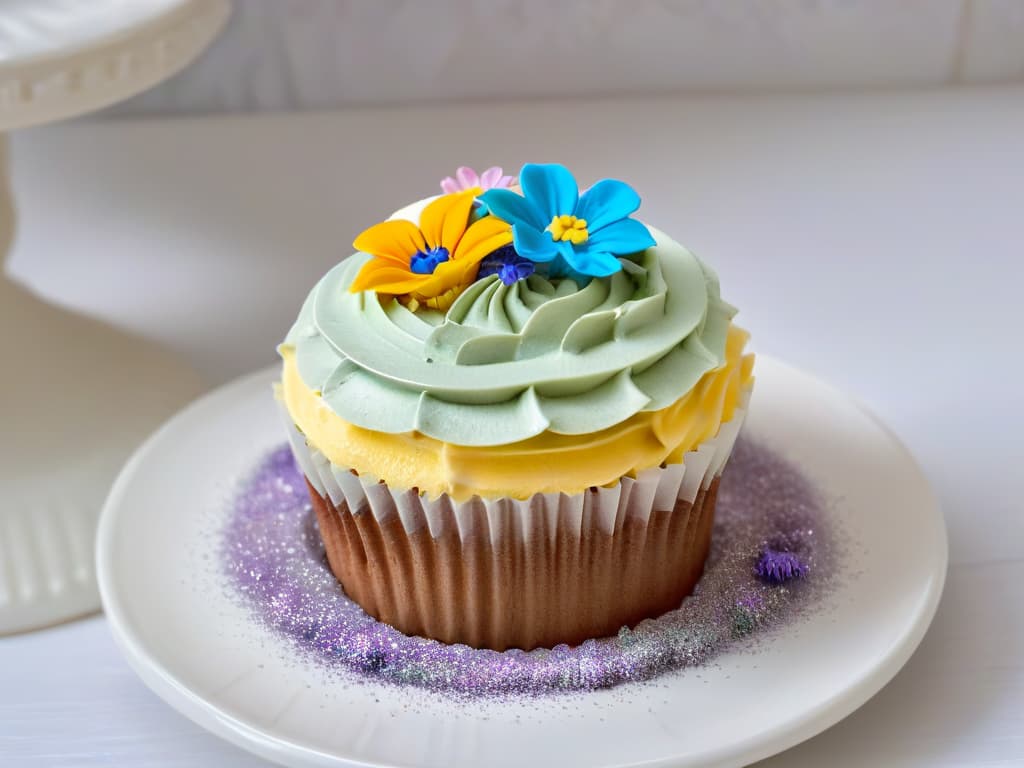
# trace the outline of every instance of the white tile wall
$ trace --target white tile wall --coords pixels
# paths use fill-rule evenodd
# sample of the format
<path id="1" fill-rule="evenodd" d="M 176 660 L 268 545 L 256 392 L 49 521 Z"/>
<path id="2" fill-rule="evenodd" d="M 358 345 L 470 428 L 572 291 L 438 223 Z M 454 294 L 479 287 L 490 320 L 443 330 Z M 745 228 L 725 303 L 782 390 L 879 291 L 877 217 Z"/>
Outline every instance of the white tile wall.
<path id="1" fill-rule="evenodd" d="M 999 81 L 1024 80 L 1024 0 L 965 0 L 964 33 L 964 51 L 962 69 L 957 73 L 963 81 Z"/>
<path id="2" fill-rule="evenodd" d="M 235 15 L 224 35 L 201 60 L 179 77 L 117 108 L 120 113 L 318 108 L 371 104 L 665 91 L 720 91 L 928 85 L 1024 78 L 1024 0 L 235 0 Z"/>

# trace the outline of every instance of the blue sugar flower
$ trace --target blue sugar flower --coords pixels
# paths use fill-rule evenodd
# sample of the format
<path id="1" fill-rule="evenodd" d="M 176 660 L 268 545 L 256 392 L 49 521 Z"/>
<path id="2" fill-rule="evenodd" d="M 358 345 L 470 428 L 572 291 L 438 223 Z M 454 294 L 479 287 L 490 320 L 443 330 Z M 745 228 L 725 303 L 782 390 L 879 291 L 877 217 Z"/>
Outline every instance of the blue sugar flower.
<path id="1" fill-rule="evenodd" d="M 533 262 L 551 262 L 548 271 L 550 275 L 578 275 L 590 277 L 607 277 L 623 268 L 616 257 L 640 252 L 656 243 L 644 224 L 628 217 L 640 206 L 640 197 L 629 185 L 617 180 L 600 180 L 581 196 L 576 182 L 569 170 L 558 164 L 525 164 L 519 175 L 523 196 L 506 189 L 489 189 L 480 198 L 493 216 L 512 224 L 513 244 L 519 255 Z"/>
<path id="2" fill-rule="evenodd" d="M 484 258 L 480 264 L 477 279 L 496 274 L 506 286 L 512 285 L 519 280 L 525 279 L 535 272 L 535 263 L 523 258 L 517 253 L 512 245 L 507 245 Z"/>

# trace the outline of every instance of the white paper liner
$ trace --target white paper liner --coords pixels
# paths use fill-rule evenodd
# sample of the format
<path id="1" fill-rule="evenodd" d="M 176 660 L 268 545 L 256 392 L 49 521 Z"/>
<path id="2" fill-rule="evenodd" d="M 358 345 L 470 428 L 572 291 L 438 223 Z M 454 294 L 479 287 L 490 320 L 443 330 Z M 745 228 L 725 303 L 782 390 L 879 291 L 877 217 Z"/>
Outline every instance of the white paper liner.
<path id="1" fill-rule="evenodd" d="M 646 524 L 653 510 L 671 511 L 680 502 L 693 503 L 700 490 L 707 490 L 724 468 L 738 436 L 747 411 L 751 389 L 747 387 L 731 420 L 722 424 L 717 434 L 683 456 L 681 463 L 649 468 L 638 473 L 636 478 L 624 477 L 614 485 L 569 495 L 562 493 L 539 493 L 525 500 L 507 498 L 487 499 L 476 496 L 458 503 L 445 494 L 433 499 L 406 489 L 394 489 L 369 474 L 356 475 L 350 468 L 337 466 L 311 445 L 297 428 L 282 403 L 281 409 L 296 461 L 314 489 L 338 507 L 344 502 L 352 514 L 358 515 L 370 511 L 380 523 L 397 513 L 406 532 L 411 534 L 427 527 L 434 538 L 441 537 L 452 524 L 457 525 L 459 537 L 464 541 L 481 533 L 473 528 L 484 524 L 493 544 L 505 533 L 514 532 L 528 540 L 533 532 L 545 529 L 553 542 L 557 530 L 567 527 L 578 533 L 595 526 L 609 534 L 618 533 L 627 518 L 638 518 Z M 537 514 L 547 515 L 547 525 L 537 527 L 534 523 Z M 474 513 L 482 507 L 488 512 L 483 518 Z"/>

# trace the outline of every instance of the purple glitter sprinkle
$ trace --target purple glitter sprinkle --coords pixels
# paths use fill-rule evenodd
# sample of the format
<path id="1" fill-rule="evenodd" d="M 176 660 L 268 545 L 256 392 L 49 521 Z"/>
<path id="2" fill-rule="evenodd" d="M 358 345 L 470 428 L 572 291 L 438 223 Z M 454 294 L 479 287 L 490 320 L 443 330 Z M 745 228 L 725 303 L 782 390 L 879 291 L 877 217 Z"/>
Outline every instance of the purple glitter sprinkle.
<path id="1" fill-rule="evenodd" d="M 589 640 L 578 646 L 498 653 L 408 636 L 371 618 L 346 596 L 328 568 L 303 479 L 286 446 L 272 451 L 241 485 L 223 534 L 221 555 L 231 589 L 248 608 L 258 624 L 288 639 L 299 654 L 342 674 L 390 684 L 410 685 L 458 697 L 536 695 L 600 689 L 702 664 L 734 645 L 750 649 L 756 637 L 800 616 L 826 595 L 836 579 L 836 552 L 821 495 L 797 468 L 766 448 L 741 439 L 730 462 L 719 491 L 712 551 L 697 590 L 677 609 L 606 638 Z M 782 584 L 765 581 L 749 564 L 766 552 L 764 542 L 772 542 L 777 554 L 800 553 L 794 563 L 774 562 L 770 573 L 799 572 L 805 577 Z"/>

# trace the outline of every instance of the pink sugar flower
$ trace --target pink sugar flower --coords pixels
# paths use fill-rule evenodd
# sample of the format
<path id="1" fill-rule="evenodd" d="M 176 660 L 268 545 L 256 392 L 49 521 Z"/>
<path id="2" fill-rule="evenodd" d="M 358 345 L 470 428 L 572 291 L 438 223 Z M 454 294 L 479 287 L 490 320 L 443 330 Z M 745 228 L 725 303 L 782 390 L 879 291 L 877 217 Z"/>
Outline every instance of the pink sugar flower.
<path id="1" fill-rule="evenodd" d="M 491 189 L 507 188 L 513 185 L 515 181 L 514 177 L 504 175 L 501 167 L 491 167 L 479 174 L 471 168 L 464 166 L 457 169 L 454 177 L 447 177 L 440 182 L 442 190 L 445 194 L 451 194 L 456 192 L 477 189 L 482 192 Z"/>

